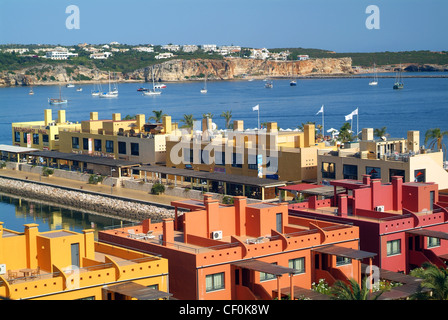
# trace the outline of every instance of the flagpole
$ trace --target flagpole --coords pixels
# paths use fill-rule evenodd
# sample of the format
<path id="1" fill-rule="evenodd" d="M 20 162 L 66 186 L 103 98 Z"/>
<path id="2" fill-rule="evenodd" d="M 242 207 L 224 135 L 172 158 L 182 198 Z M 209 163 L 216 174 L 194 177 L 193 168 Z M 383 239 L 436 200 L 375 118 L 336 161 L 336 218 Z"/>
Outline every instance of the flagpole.
<path id="1" fill-rule="evenodd" d="M 324 125 L 324 105 L 322 105 L 322 139 L 325 140 L 324 138 L 325 134 Z"/>
<path id="2" fill-rule="evenodd" d="M 259 107 L 257 108 L 258 118 L 258 126 L 257 130 L 261 129 L 260 128 L 259 112 Z"/>
<path id="3" fill-rule="evenodd" d="M 357 108 L 357 110 L 357 133 L 356 134 L 357 140 L 359 140 L 358 137 L 359 128 L 358 127 L 359 111 Z"/>

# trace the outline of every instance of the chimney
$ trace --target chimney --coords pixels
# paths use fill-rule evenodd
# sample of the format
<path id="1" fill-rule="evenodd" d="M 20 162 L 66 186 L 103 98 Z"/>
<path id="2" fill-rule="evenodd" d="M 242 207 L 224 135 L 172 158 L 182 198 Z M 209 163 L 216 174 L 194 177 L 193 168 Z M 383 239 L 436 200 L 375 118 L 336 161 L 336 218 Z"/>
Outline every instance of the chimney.
<path id="1" fill-rule="evenodd" d="M 244 124 L 243 120 L 235 120 L 233 123 L 233 130 L 236 131 L 244 131 Z"/>
<path id="2" fill-rule="evenodd" d="M 85 256 L 85 258 L 90 259 L 95 259 L 95 248 L 94 233 L 94 229 L 85 229 L 87 230 L 83 230 L 84 236 Z"/>
<path id="3" fill-rule="evenodd" d="M 414 152 L 418 152 L 420 147 L 419 144 L 419 131 L 408 131 L 407 134 L 407 150 L 408 152 L 412 151 Z"/>
<path id="4" fill-rule="evenodd" d="M 66 123 L 66 114 L 65 110 L 58 110 L 58 119 L 57 123 L 64 124 L 62 123 Z"/>
<path id="5" fill-rule="evenodd" d="M 402 210 L 402 187 L 403 183 L 402 176 L 392 176 L 391 179 L 392 179 L 393 193 L 393 210 L 400 211 Z"/>
<path id="6" fill-rule="evenodd" d="M 277 122 L 268 122 L 267 125 L 267 132 L 278 132 Z"/>
<path id="7" fill-rule="evenodd" d="M 232 199 L 234 199 L 234 203 L 236 228 L 236 235 L 239 236 L 245 236 L 246 234 L 246 216 L 247 198 L 243 196 L 236 196 Z"/>
<path id="8" fill-rule="evenodd" d="M 315 144 L 315 125 L 313 124 L 305 124 L 304 127 L 304 137 L 305 145 L 303 146 L 307 147 L 314 146 Z"/>
<path id="9" fill-rule="evenodd" d="M 45 109 L 44 112 L 45 126 L 48 126 L 52 121 L 52 110 L 50 109 Z"/>
<path id="10" fill-rule="evenodd" d="M 24 225 L 25 229 L 25 231 L 26 251 L 27 255 L 27 267 L 29 268 L 33 268 L 37 267 L 37 242 L 38 228 L 38 224 L 33 223 Z"/>
<path id="11" fill-rule="evenodd" d="M 342 217 L 347 217 L 348 209 L 348 201 L 347 194 L 338 194 L 338 215 Z"/>
<path id="12" fill-rule="evenodd" d="M 308 198 L 308 205 L 310 209 L 316 209 L 317 207 L 317 196 L 313 195 Z"/>
<path id="13" fill-rule="evenodd" d="M 168 246 L 174 242 L 174 220 L 171 218 L 165 218 L 167 219 L 163 219 L 163 236 L 164 246 Z"/>
<path id="14" fill-rule="evenodd" d="M 98 120 L 98 112 L 90 112 L 90 120 L 94 121 Z"/>
<path id="15" fill-rule="evenodd" d="M 363 128 L 362 131 L 362 135 L 361 140 L 366 141 L 364 140 L 371 141 L 369 140 L 374 140 L 374 132 L 373 128 Z"/>
<path id="16" fill-rule="evenodd" d="M 365 175 L 362 175 L 363 179 L 363 184 L 367 185 L 371 185 L 370 184 L 371 179 L 370 178 L 371 176 L 367 174 L 363 174 Z"/>
<path id="17" fill-rule="evenodd" d="M 371 179 L 370 185 L 371 187 L 371 210 L 373 210 L 376 206 L 381 205 L 381 195 L 379 191 L 379 190 L 381 186 L 381 179 Z"/>
<path id="18" fill-rule="evenodd" d="M 120 121 L 121 119 L 121 114 L 119 113 L 113 113 L 112 116 L 112 120 L 115 121 Z"/>
<path id="19" fill-rule="evenodd" d="M 151 219 L 146 219 L 141 222 L 142 227 L 142 231 L 143 233 L 147 233 L 150 229 L 151 223 Z"/>
<path id="20" fill-rule="evenodd" d="M 202 119 L 202 130 L 203 132 L 208 130 L 212 130 L 212 118 L 208 117 L 206 117 Z"/>
<path id="21" fill-rule="evenodd" d="M 143 129 L 144 124 L 146 123 L 145 116 L 144 114 L 140 114 L 136 115 L 136 124 L 139 131 L 142 131 Z"/>
<path id="22" fill-rule="evenodd" d="M 219 201 L 215 199 L 213 199 L 208 194 L 206 200 L 204 196 L 204 203 L 206 212 L 207 222 L 207 228 L 208 236 L 210 237 L 212 232 L 218 230 L 220 230 L 221 226 L 219 223 L 219 217 L 218 219 L 219 209 Z"/>
<path id="23" fill-rule="evenodd" d="M 171 116 L 163 116 L 162 120 L 164 129 L 164 133 L 167 134 L 171 134 L 172 130 L 172 127 Z"/>

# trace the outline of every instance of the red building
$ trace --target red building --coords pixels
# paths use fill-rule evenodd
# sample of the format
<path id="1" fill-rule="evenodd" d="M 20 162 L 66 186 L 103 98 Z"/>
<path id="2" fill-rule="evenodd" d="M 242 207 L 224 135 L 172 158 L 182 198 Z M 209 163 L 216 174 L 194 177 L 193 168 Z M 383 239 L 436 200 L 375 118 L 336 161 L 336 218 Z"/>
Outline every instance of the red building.
<path id="1" fill-rule="evenodd" d="M 284 203 L 277 204 L 261 203 L 248 204 L 246 197 L 234 197 L 234 205 L 223 205 L 206 194 L 203 201 L 193 200 L 176 201 L 172 203 L 176 210 L 176 217 L 156 224 L 146 219 L 141 225 L 99 232 L 99 241 L 160 255 L 168 260 L 169 270 L 169 290 L 176 299 L 203 300 L 231 300 L 274 299 L 288 294 L 291 298 L 310 295 L 316 300 L 316 292 L 310 290 L 313 282 L 324 279 L 331 285 L 337 280 L 347 280 L 352 278 L 360 283 L 362 276 L 361 261 L 370 264 L 375 254 L 359 250 L 359 228 L 352 225 L 324 221 L 314 218 L 297 217 L 288 215 L 288 205 Z M 179 210 L 186 210 L 183 214 L 177 214 Z"/>
<path id="2" fill-rule="evenodd" d="M 448 257 L 448 195 L 439 194 L 437 184 L 431 183 L 419 183 L 413 182 L 403 183 L 401 176 L 392 177 L 392 183 L 382 183 L 380 179 L 370 179 L 370 175 L 364 175 L 363 181 L 343 179 L 330 182 L 333 187 L 332 197 L 318 201 L 318 188 L 300 191 L 311 194 L 307 201 L 289 205 L 289 214 L 293 215 L 349 223 L 359 227 L 360 231 L 360 249 L 376 253 L 373 263 L 383 269 L 398 272 L 407 272 L 427 261 L 443 267 Z"/>

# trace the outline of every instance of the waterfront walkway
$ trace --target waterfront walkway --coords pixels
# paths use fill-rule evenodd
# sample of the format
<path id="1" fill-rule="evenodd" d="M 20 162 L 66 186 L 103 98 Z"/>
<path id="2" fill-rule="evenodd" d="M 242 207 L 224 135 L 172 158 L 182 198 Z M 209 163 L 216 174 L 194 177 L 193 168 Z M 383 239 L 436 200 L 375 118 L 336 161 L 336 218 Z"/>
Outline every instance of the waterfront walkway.
<path id="1" fill-rule="evenodd" d="M 86 183 L 81 181 L 77 181 L 58 177 L 44 177 L 39 174 L 8 169 L 5 168 L 0 170 L 0 177 L 9 177 L 26 181 L 31 181 L 40 182 L 57 187 L 61 187 L 70 188 L 74 190 L 83 190 L 98 193 L 99 195 L 103 194 L 109 196 L 113 196 L 135 200 L 150 202 L 155 205 L 158 204 L 171 206 L 171 202 L 185 199 L 179 197 L 164 195 L 153 195 L 147 192 L 120 187 L 111 188 L 111 186 L 103 185 L 95 185 Z"/>

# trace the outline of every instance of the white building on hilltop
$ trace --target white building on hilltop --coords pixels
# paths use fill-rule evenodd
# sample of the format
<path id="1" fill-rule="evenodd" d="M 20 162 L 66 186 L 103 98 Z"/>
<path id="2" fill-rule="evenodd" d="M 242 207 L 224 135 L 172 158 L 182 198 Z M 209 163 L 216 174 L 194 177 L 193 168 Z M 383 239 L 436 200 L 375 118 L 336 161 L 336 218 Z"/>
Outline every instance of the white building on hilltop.
<path id="1" fill-rule="evenodd" d="M 73 57 L 77 57 L 79 55 L 76 53 L 70 53 L 68 49 L 59 47 L 60 48 L 55 48 L 54 50 L 50 51 L 47 52 L 45 57 L 54 60 L 66 60 L 69 58 Z"/>

